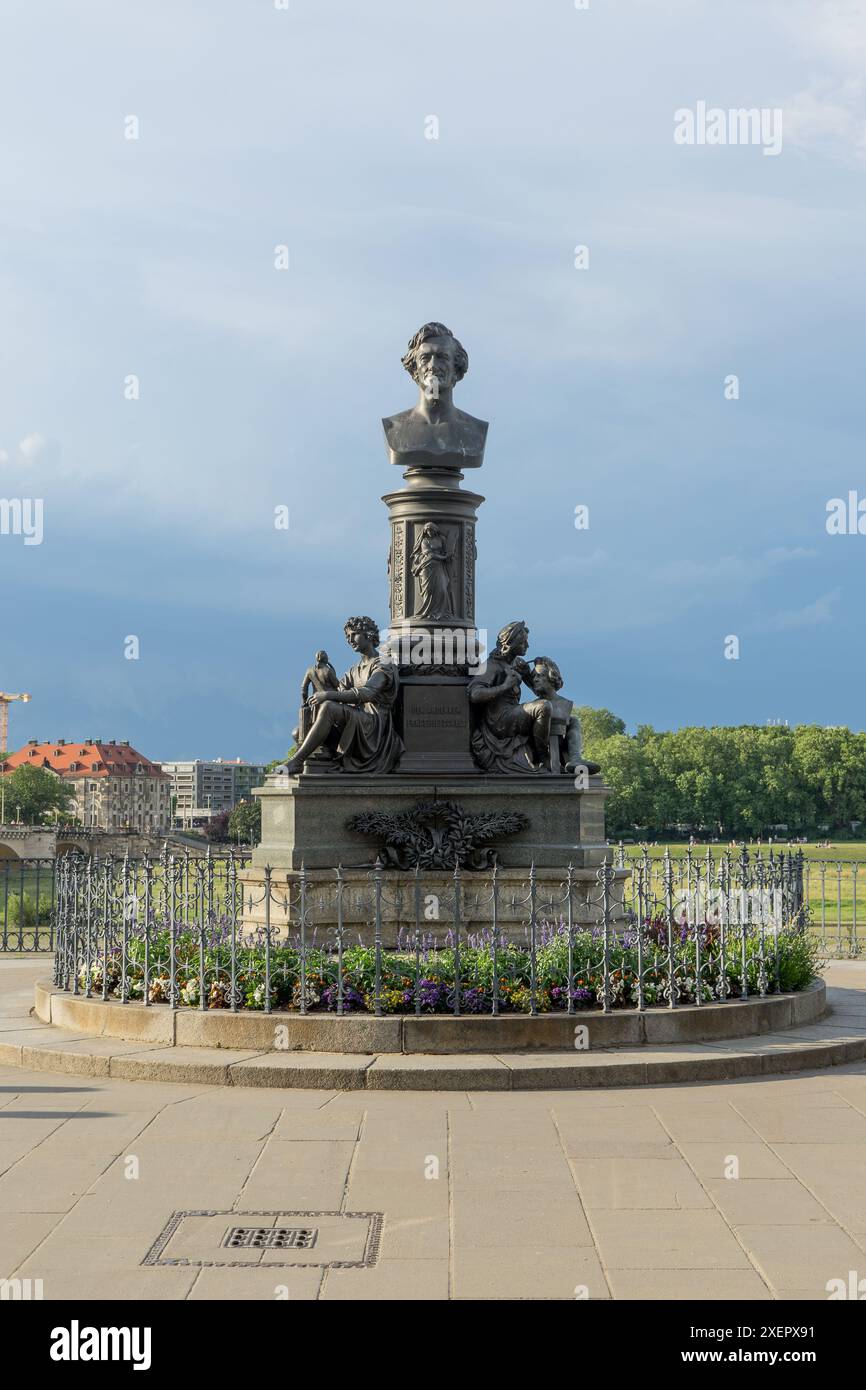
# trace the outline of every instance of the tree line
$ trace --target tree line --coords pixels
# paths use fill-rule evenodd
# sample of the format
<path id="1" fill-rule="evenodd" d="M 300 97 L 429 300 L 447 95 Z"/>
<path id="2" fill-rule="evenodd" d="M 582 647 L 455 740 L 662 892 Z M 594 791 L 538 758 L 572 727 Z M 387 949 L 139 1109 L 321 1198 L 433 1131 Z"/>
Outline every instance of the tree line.
<path id="1" fill-rule="evenodd" d="M 583 731 L 585 757 L 601 764 L 603 779 L 614 791 L 607 805 L 607 824 L 610 837 L 652 837 L 681 829 L 726 837 L 749 838 L 772 834 L 860 833 L 857 821 L 866 824 L 866 735 L 843 726 L 825 727 L 816 725 L 778 726 L 689 727 L 661 732 L 642 724 L 633 735 L 626 734 L 624 721 L 606 709 L 577 707 Z"/>

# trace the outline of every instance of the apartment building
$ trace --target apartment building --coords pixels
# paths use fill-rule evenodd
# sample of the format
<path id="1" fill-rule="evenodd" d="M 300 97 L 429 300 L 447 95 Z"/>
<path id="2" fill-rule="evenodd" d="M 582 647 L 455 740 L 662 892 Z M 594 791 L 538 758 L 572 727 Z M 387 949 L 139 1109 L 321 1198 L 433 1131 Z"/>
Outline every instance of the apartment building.
<path id="1" fill-rule="evenodd" d="M 249 764 L 240 759 L 230 760 L 218 759 L 210 761 L 209 760 L 164 761 L 159 765 L 171 780 L 171 794 L 174 808 L 173 823 L 179 827 L 200 826 L 215 815 L 233 808 L 240 800 L 251 799 L 252 787 L 260 785 L 264 775 L 264 765 Z"/>

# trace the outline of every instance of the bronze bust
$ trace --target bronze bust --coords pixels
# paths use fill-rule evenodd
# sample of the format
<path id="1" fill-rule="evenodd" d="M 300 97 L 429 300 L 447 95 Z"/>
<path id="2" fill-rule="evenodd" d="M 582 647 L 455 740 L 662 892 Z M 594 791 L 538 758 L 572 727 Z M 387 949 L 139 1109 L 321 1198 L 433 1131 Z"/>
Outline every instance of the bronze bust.
<path id="1" fill-rule="evenodd" d="M 474 468 L 482 466 L 488 423 L 455 408 L 452 390 L 468 371 L 468 354 L 447 327 L 436 321 L 422 326 L 410 341 L 402 363 L 419 387 L 419 398 L 414 408 L 382 419 L 391 462 L 406 469 L 452 469 Z"/>

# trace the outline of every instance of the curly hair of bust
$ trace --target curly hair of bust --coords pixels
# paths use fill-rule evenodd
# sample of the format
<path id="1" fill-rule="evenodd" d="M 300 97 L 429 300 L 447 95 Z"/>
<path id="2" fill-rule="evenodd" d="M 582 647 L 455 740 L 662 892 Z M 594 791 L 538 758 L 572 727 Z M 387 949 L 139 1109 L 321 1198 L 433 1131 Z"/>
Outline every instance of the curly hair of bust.
<path id="1" fill-rule="evenodd" d="M 344 626 L 344 632 L 347 637 L 352 633 L 361 633 L 371 641 L 374 645 L 378 646 L 380 638 L 378 626 L 371 618 L 365 616 L 349 617 Z"/>
<path id="2" fill-rule="evenodd" d="M 436 322 L 429 322 L 421 327 L 410 340 L 406 354 L 401 358 L 402 364 L 415 381 L 417 380 L 416 367 L 417 352 L 421 345 L 430 338 L 449 337 L 454 341 L 456 349 L 454 366 L 456 381 L 460 380 L 467 374 L 469 363 L 468 354 L 454 334 L 443 324 Z"/>
<path id="3" fill-rule="evenodd" d="M 557 690 L 561 688 L 564 682 L 558 664 L 552 659 L 546 656 L 539 656 L 532 659 L 532 663 L 535 668 L 546 668 L 550 680 Z"/>

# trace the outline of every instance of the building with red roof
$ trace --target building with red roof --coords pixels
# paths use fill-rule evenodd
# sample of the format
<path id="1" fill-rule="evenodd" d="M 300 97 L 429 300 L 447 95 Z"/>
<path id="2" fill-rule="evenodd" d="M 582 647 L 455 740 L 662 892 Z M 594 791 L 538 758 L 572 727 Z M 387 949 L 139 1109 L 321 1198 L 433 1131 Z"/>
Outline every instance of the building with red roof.
<path id="1" fill-rule="evenodd" d="M 73 786 L 75 793 L 74 815 L 85 827 L 109 830 L 131 830 L 160 833 L 171 825 L 171 779 L 159 767 L 130 746 L 129 742 L 95 740 L 71 741 L 61 739 L 47 744 L 32 739 L 0 764 L 4 776 L 22 766 L 40 767 L 55 773 Z"/>

